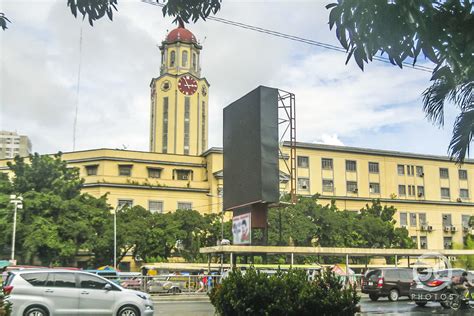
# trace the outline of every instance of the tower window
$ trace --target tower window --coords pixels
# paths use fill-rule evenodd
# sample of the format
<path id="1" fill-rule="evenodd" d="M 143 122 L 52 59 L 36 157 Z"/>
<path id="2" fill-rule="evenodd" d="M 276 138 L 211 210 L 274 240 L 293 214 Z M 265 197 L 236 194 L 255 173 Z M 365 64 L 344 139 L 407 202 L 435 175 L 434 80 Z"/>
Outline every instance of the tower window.
<path id="1" fill-rule="evenodd" d="M 193 53 L 192 58 L 192 65 L 194 70 L 196 71 L 197 69 L 197 57 L 196 53 Z"/>
<path id="2" fill-rule="evenodd" d="M 188 51 L 183 51 L 182 54 L 182 65 L 183 67 L 187 67 L 188 59 Z"/>
<path id="3" fill-rule="evenodd" d="M 176 54 L 174 50 L 172 52 L 171 50 L 170 59 L 170 67 L 174 67 L 175 66 Z"/>
<path id="4" fill-rule="evenodd" d="M 164 97 L 163 100 L 163 121 L 162 140 L 162 151 L 163 153 L 167 153 L 168 138 L 168 97 Z"/>
<path id="5" fill-rule="evenodd" d="M 98 165 L 87 165 L 89 166 L 85 166 L 86 170 L 87 177 L 88 176 L 93 176 L 97 175 L 98 167 Z"/>
<path id="6" fill-rule="evenodd" d="M 187 155 L 189 154 L 189 150 L 190 136 L 189 137 L 190 131 L 190 99 L 189 97 L 185 97 L 184 114 L 184 154 Z"/>
<path id="7" fill-rule="evenodd" d="M 120 165 L 118 166 L 119 170 L 119 176 L 131 176 L 132 170 L 133 165 Z"/>

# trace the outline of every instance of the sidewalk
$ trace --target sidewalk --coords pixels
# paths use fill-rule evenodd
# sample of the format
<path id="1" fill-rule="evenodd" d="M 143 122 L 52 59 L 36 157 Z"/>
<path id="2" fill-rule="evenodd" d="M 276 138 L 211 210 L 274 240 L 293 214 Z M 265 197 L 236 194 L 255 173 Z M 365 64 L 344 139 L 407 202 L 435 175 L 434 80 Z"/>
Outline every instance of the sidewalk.
<path id="1" fill-rule="evenodd" d="M 204 301 L 208 302 L 209 300 L 207 293 L 184 293 L 180 294 L 162 294 L 158 295 L 154 294 L 151 295 L 152 300 L 156 302 L 163 301 Z"/>

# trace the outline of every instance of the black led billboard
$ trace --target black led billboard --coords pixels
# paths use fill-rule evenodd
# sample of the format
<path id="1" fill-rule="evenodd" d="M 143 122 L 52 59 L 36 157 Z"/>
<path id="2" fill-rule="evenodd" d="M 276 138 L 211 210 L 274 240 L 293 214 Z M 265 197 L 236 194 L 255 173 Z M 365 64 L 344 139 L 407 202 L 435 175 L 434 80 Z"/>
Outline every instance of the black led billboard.
<path id="1" fill-rule="evenodd" d="M 255 203 L 271 203 L 278 202 L 279 198 L 278 132 L 278 89 L 260 86 L 251 92 L 224 108 L 223 135 L 224 167 L 224 209 L 227 210 Z"/>

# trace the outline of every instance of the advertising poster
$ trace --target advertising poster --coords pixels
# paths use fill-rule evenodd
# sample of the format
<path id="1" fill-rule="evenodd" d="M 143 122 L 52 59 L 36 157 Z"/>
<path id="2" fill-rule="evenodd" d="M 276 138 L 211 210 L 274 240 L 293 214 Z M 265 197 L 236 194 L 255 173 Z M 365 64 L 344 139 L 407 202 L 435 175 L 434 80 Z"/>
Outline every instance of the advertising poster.
<path id="1" fill-rule="evenodd" d="M 233 245 L 246 244 L 251 244 L 251 213 L 246 213 L 238 216 L 233 217 L 232 229 L 233 235 Z"/>

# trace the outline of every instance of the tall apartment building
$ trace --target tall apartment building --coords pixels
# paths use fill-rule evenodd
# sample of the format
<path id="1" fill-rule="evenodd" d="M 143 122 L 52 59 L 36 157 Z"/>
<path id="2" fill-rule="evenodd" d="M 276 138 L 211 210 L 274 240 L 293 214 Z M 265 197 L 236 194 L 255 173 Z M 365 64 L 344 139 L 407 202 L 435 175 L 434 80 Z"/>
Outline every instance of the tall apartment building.
<path id="1" fill-rule="evenodd" d="M 18 155 L 22 157 L 27 156 L 32 152 L 32 145 L 30 140 L 27 136 L 19 135 L 15 132 L 4 131 L 0 131 L 0 159 L 4 159 L 13 158 Z"/>

